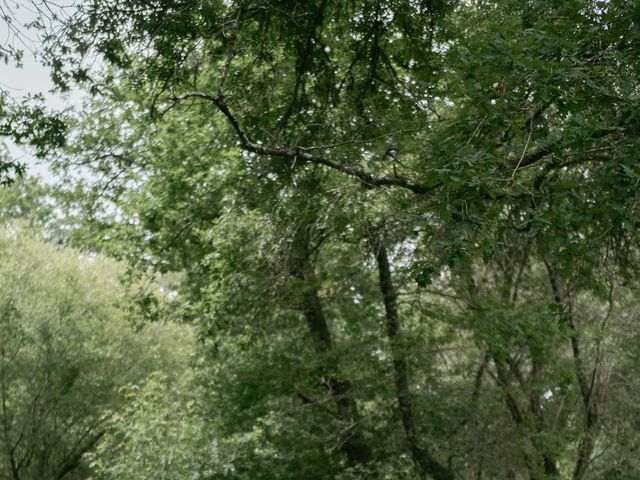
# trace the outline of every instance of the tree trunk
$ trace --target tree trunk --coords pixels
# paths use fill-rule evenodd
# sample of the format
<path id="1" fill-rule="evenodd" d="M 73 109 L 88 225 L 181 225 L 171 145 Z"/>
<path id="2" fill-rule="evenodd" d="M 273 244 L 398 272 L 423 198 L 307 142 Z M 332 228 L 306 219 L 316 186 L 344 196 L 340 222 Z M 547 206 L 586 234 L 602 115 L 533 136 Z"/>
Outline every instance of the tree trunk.
<path id="1" fill-rule="evenodd" d="M 380 290 L 382 294 L 385 308 L 386 326 L 387 335 L 391 346 L 397 399 L 407 447 L 415 464 L 417 465 L 423 476 L 430 476 L 437 480 L 452 480 L 454 476 L 451 470 L 442 464 L 427 450 L 419 445 L 411 395 L 410 391 L 405 353 L 402 347 L 398 342 L 401 328 L 397 305 L 397 295 L 394 288 L 387 252 L 384 243 L 380 237 L 373 235 L 371 241 L 378 269 Z"/>
<path id="2" fill-rule="evenodd" d="M 545 260 L 551 286 L 556 304 L 559 310 L 562 322 L 570 329 L 571 337 L 571 345 L 574 363 L 574 371 L 580 390 L 584 414 L 582 435 L 579 442 L 576 463 L 573 475 L 573 480 L 580 480 L 584 477 L 589 465 L 595 444 L 599 422 L 597 404 L 594 397 L 594 384 L 589 382 L 589 378 L 585 371 L 577 325 L 572 313 L 572 305 L 566 283 L 557 273 L 553 265 Z M 592 376 L 595 380 L 595 369 Z"/>
<path id="3" fill-rule="evenodd" d="M 303 281 L 303 293 L 300 307 L 306 321 L 310 333 L 314 340 L 315 347 L 319 354 L 326 355 L 332 352 L 334 343 L 326 317 L 319 296 L 315 274 L 311 259 L 309 232 L 303 227 L 297 233 L 293 243 L 293 275 Z M 331 371 L 324 379 L 323 383 L 328 390 L 336 406 L 340 420 L 348 424 L 347 432 L 341 442 L 341 449 L 347 458 L 348 464 L 352 467 L 362 467 L 366 470 L 373 457 L 371 449 L 364 436 L 361 426 L 361 420 L 356 402 L 353 397 L 351 384 L 348 380 L 338 377 L 339 365 L 332 365 Z"/>
<path id="4" fill-rule="evenodd" d="M 548 448 L 539 438 L 545 427 L 544 416 L 540 403 L 541 392 L 533 385 L 538 374 L 542 372 L 544 364 L 531 358 L 532 363 L 531 380 L 527 383 L 524 379 L 518 366 L 509 357 L 505 358 L 499 356 L 488 350 L 487 355 L 493 362 L 496 371 L 495 380 L 502 393 L 505 404 L 514 423 L 522 429 L 526 446 L 523 457 L 531 480 L 543 480 L 559 478 L 559 473 L 554 456 L 550 453 Z M 525 268 L 522 264 L 517 275 L 503 275 L 507 280 L 507 285 L 500 289 L 501 299 L 506 304 L 515 307 L 517 285 L 521 278 L 521 271 Z M 472 306 L 484 316 L 483 309 L 476 296 L 478 289 L 470 279 L 469 290 Z M 514 392 L 514 384 L 518 390 Z"/>

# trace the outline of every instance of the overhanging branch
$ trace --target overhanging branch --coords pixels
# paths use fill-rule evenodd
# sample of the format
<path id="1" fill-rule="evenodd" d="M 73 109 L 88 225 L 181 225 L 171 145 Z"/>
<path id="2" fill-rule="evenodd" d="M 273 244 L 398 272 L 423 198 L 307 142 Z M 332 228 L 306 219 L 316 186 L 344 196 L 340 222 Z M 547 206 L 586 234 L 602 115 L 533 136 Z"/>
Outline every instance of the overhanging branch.
<path id="1" fill-rule="evenodd" d="M 274 147 L 252 142 L 226 103 L 224 96 L 215 96 L 202 92 L 187 92 L 173 98 L 171 104 L 160 112 L 160 117 L 186 99 L 197 98 L 205 100 L 211 103 L 226 117 L 238 136 L 242 148 L 247 151 L 261 155 L 266 155 L 313 163 L 325 166 L 355 178 L 360 182 L 369 187 L 394 186 L 407 189 L 417 194 L 428 194 L 442 185 L 441 181 L 429 186 L 403 177 L 394 175 L 376 176 L 361 169 L 335 161 L 324 156 L 310 153 L 311 148 L 293 147 Z"/>
<path id="2" fill-rule="evenodd" d="M 424 195 L 431 193 L 441 187 L 445 183 L 442 179 L 430 185 L 418 182 L 402 176 L 390 175 L 377 176 L 362 169 L 336 161 L 327 157 L 310 152 L 323 148 L 321 146 L 299 147 L 279 147 L 266 145 L 252 141 L 249 137 L 237 118 L 230 109 L 222 92 L 215 96 L 205 92 L 194 91 L 181 94 L 173 97 L 171 103 L 159 112 L 160 118 L 185 100 L 190 99 L 200 99 L 205 100 L 214 105 L 227 119 L 236 133 L 242 149 L 260 155 L 266 155 L 290 159 L 296 161 L 307 162 L 325 166 L 354 178 L 364 185 L 370 188 L 387 186 L 404 188 L 416 194 Z M 517 169 L 521 169 L 531 166 L 555 153 L 560 141 L 551 145 L 540 148 L 530 153 L 523 154 L 517 163 Z M 615 128 L 603 128 L 592 132 L 591 139 L 597 139 L 619 130 Z M 334 144 L 334 146 L 342 145 L 350 142 Z"/>

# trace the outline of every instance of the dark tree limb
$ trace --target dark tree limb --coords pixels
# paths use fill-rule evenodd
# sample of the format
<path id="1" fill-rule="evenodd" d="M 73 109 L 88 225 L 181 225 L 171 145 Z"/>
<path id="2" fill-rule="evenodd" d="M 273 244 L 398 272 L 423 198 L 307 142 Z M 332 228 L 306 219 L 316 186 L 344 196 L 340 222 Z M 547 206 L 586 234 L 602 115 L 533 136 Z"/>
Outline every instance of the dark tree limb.
<path id="1" fill-rule="evenodd" d="M 310 244 L 310 235 L 308 226 L 300 226 L 294 236 L 292 250 L 293 263 L 292 275 L 303 282 L 303 292 L 300 307 L 314 341 L 315 347 L 319 354 L 324 355 L 332 353 L 334 343 L 326 316 L 319 296 L 314 269 L 311 259 L 312 251 Z M 367 464 L 371 463 L 373 456 L 372 451 L 362 431 L 360 416 L 356 402 L 353 396 L 351 382 L 338 376 L 336 372 L 338 367 L 334 366 L 333 371 L 328 373 L 324 379 L 323 384 L 327 389 L 337 408 L 337 413 L 340 420 L 352 426 L 344 434 L 344 439 L 341 444 L 341 448 L 345 455 L 350 466 L 367 469 Z M 308 399 L 302 398 L 302 402 L 309 403 Z"/>
<path id="2" fill-rule="evenodd" d="M 426 449 L 420 446 L 417 431 L 412 399 L 410 389 L 407 362 L 404 350 L 398 342 L 401 331 L 401 327 L 397 304 L 397 296 L 394 286 L 387 252 L 384 242 L 379 234 L 374 233 L 371 237 L 371 242 L 378 269 L 380 290 L 382 294 L 385 310 L 387 336 L 391 346 L 397 399 L 407 447 L 415 463 L 424 477 L 430 476 L 436 480 L 454 480 L 454 475 L 450 468 L 441 463 Z"/>
<path id="3" fill-rule="evenodd" d="M 79 448 L 62 463 L 55 477 L 55 480 L 61 480 L 74 470 L 79 466 L 83 455 L 93 448 L 100 440 L 106 432 L 106 430 L 101 430 L 93 435 Z"/>
<path id="4" fill-rule="evenodd" d="M 213 104 L 227 119 L 236 133 L 242 149 L 257 154 L 290 159 L 294 161 L 307 162 L 328 167 L 354 178 L 367 187 L 398 187 L 406 189 L 416 194 L 422 195 L 431 194 L 446 183 L 442 180 L 438 180 L 432 183 L 422 183 L 399 175 L 394 171 L 394 175 L 387 175 L 377 176 L 360 168 L 342 163 L 330 158 L 309 152 L 322 148 L 318 146 L 301 147 L 297 146 L 272 146 L 252 141 L 236 116 L 230 109 L 222 92 L 222 87 L 226 78 L 233 53 L 230 49 L 230 56 L 227 60 L 218 90 L 218 94 L 214 96 L 208 93 L 195 91 L 182 93 L 171 98 L 171 103 L 159 112 L 159 117 L 163 116 L 186 99 L 201 99 Z M 546 147 L 542 147 L 530 153 L 524 152 L 517 162 L 513 174 L 518 170 L 531 166 L 554 154 L 561 145 L 560 140 Z M 598 139 L 621 130 L 613 127 L 595 130 L 591 135 L 591 139 Z M 513 163 L 513 159 L 504 159 L 505 166 L 510 168 Z"/>
<path id="5" fill-rule="evenodd" d="M 599 421 L 598 406 L 593 394 L 594 388 L 585 369 L 577 325 L 573 316 L 571 298 L 566 283 L 560 276 L 552 263 L 545 259 L 545 263 L 553 294 L 562 322 L 569 328 L 571 337 L 571 345 L 574 363 L 574 370 L 581 394 L 584 413 L 583 432 L 579 442 L 576 463 L 573 474 L 573 480 L 582 480 L 589 466 L 595 445 Z M 592 377 L 595 378 L 596 372 L 594 371 Z"/>
<path id="6" fill-rule="evenodd" d="M 297 147 L 273 147 L 251 141 L 236 117 L 231 111 L 223 96 L 215 96 L 202 92 L 188 92 L 173 98 L 170 105 L 160 112 L 161 117 L 184 100 L 191 98 L 203 99 L 213 104 L 227 119 L 238 136 L 241 146 L 244 150 L 261 155 L 265 155 L 285 158 L 297 161 L 306 162 L 325 166 L 355 178 L 364 185 L 370 187 L 394 186 L 407 189 L 417 194 L 427 194 L 437 189 L 443 182 L 438 182 L 433 185 L 427 185 L 399 176 L 376 176 L 356 167 L 344 164 L 329 158 L 308 152 L 314 147 L 307 148 Z"/>

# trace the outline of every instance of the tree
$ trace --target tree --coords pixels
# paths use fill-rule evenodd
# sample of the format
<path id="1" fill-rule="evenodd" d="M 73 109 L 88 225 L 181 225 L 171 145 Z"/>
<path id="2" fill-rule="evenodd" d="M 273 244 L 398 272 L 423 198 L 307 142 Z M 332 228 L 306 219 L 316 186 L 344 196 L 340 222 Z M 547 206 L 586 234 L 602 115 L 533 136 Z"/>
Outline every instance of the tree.
<path id="1" fill-rule="evenodd" d="M 61 86 L 74 77 L 86 82 L 98 96 L 79 126 L 80 135 L 59 164 L 72 171 L 79 162 L 98 175 L 91 198 L 111 207 L 91 210 L 97 246 L 129 259 L 139 271 L 184 274 L 176 316 L 198 323 L 209 364 L 211 421 L 220 436 L 222 478 L 292 478 L 381 477 L 390 472 L 410 478 L 585 478 L 634 472 L 626 447 L 637 442 L 633 433 L 614 434 L 602 415 L 637 387 L 611 382 L 612 371 L 628 372 L 631 364 L 619 352 L 630 338 L 621 330 L 637 277 L 637 172 L 639 8 L 628 1 L 438 2 L 376 1 L 115 2 L 104 0 L 82 6 L 49 51 Z M 107 64 L 102 82 L 86 65 L 87 52 L 102 55 Z"/>
<path id="2" fill-rule="evenodd" d="M 93 452 L 89 461 L 93 471 L 92 478 L 109 480 L 122 479 L 156 478 L 164 480 L 177 480 L 187 478 L 208 478 L 216 459 L 216 441 L 211 428 L 202 416 L 200 406 L 201 397 L 200 390 L 194 382 L 192 370 L 187 368 L 185 359 L 178 359 L 174 366 L 182 369 L 168 374 L 159 370 L 150 373 L 143 383 L 126 388 L 124 405 L 114 416 L 110 422 L 109 435 Z M 181 326 L 174 325 L 172 333 L 181 341 L 173 345 L 189 357 L 193 347 L 190 337 Z M 163 351 L 163 359 L 170 359 L 176 352 Z M 164 329 L 159 332 L 161 341 L 168 332 Z"/>
<path id="3" fill-rule="evenodd" d="M 148 326 L 140 336 L 134 332 L 125 306 L 127 301 L 118 279 L 119 267 L 112 262 L 98 256 L 61 250 L 38 241 L 14 224 L 7 224 L 2 232 L 0 277 L 4 286 L 0 299 L 0 401 L 1 447 L 0 476 L 14 480 L 44 478 L 86 478 L 93 469 L 87 457 L 104 442 L 115 445 L 114 421 L 130 399 L 122 390 L 144 384 L 153 371 L 166 372 L 170 379 L 186 370 L 186 359 L 180 358 L 173 342 L 182 342 L 189 347 L 190 333 L 176 327 Z M 148 338 L 155 338 L 154 344 L 145 343 Z"/>

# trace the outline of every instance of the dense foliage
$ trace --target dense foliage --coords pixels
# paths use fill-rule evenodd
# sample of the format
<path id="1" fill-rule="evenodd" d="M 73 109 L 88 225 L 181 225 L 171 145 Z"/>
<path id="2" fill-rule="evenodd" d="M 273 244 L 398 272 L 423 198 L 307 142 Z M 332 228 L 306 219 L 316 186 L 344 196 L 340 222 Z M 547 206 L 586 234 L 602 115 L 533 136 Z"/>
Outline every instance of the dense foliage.
<path id="1" fill-rule="evenodd" d="M 640 475 L 638 301 L 639 238 L 640 6 L 631 1 L 261 0 L 96 0 L 80 3 L 44 48 L 59 89 L 84 88 L 92 95 L 69 126 L 69 144 L 51 160 L 67 186 L 51 194 L 56 220 L 28 200 L 8 199 L 48 218 L 36 223 L 51 239 L 117 258 L 128 266 L 129 315 L 194 327 L 198 341 L 183 337 L 179 346 L 194 359 L 181 377 L 168 382 L 166 367 L 121 391 L 123 406 L 114 414 L 106 437 L 87 449 L 92 478 L 307 479 L 634 479 Z M 159 350 L 157 362 L 173 357 L 170 351 Z M 109 360 L 96 361 L 101 369 L 111 370 Z M 39 188 L 26 186 L 27 197 Z"/>
<path id="2" fill-rule="evenodd" d="M 121 418 L 137 403 L 145 401 L 153 408 L 163 408 L 170 404 L 181 407 L 189 401 L 167 385 L 189 383 L 181 377 L 188 373 L 190 332 L 182 327 L 151 325 L 136 334 L 131 323 L 127 298 L 118 279 L 118 266 L 102 257 L 63 250 L 44 244 L 15 223 L 4 224 L 0 239 L 0 280 L 3 286 L 0 305 L 0 477 L 14 480 L 27 479 L 93 478 L 98 463 L 90 460 L 90 454 L 100 445 L 122 444 L 119 439 L 122 434 L 135 438 L 133 432 L 149 427 L 146 419 L 136 416 L 121 427 Z M 115 449 L 101 457 L 100 464 L 113 469 L 119 460 Z M 173 439 L 154 440 L 154 446 L 173 447 Z M 147 398 L 154 392 L 163 395 L 161 405 L 159 397 Z M 105 478 L 126 478 L 118 475 Z M 184 478 L 179 475 L 164 478 Z"/>

